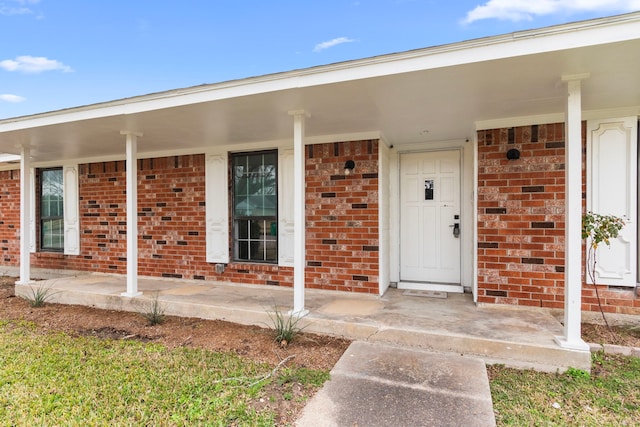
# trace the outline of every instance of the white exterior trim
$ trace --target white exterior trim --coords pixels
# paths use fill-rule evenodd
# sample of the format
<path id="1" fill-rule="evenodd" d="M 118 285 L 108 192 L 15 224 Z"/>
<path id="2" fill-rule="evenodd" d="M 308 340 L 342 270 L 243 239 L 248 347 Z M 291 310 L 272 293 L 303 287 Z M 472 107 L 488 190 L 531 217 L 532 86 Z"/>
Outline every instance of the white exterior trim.
<path id="1" fill-rule="evenodd" d="M 291 314 L 299 317 L 309 313 L 305 308 L 305 287 L 306 253 L 305 200 L 305 143 L 304 139 L 305 135 L 305 118 L 309 115 L 303 110 L 289 111 L 289 113 L 293 118 L 294 154 L 294 187 L 293 191 L 294 209 L 294 304 Z"/>
<path id="2" fill-rule="evenodd" d="M 576 48 L 632 40 L 640 33 L 640 13 L 627 14 L 513 33 L 411 51 L 275 74 L 209 85 L 198 86 L 124 99 L 66 110 L 0 121 L 0 131 L 11 131 L 91 119 L 139 113 L 154 110 L 239 97 L 290 89 L 308 87 L 466 64 L 556 51 L 569 47 Z"/>
<path id="3" fill-rule="evenodd" d="M 32 197 L 32 191 L 30 157 L 30 147 L 22 145 L 21 150 L 20 189 L 20 277 L 16 285 L 26 285 L 32 283 L 30 276 L 30 249 L 31 231 L 30 224 Z"/>
<path id="4" fill-rule="evenodd" d="M 133 132 L 124 131 L 120 133 L 126 136 L 126 192 L 127 244 L 127 290 L 120 295 L 128 297 L 133 297 L 143 294 L 138 289 L 138 225 L 137 204 L 138 196 L 137 187 L 138 183 L 137 178 L 137 138 L 142 136 L 142 134 Z"/>
<path id="5" fill-rule="evenodd" d="M 30 237 L 29 245 L 31 254 L 36 252 L 37 239 L 36 234 L 36 192 L 38 191 L 36 187 L 36 172 L 35 168 L 31 167 L 29 175 L 30 175 L 30 209 L 29 223 Z"/>
<path id="6" fill-rule="evenodd" d="M 556 342 L 562 347 L 579 351 L 589 351 L 589 346 L 581 339 L 582 263 L 582 247 L 581 228 L 582 206 L 582 145 L 581 100 L 581 78 L 574 79 L 570 77 L 566 79 L 568 92 L 567 97 L 567 112 L 565 124 L 566 145 L 565 156 L 565 249 L 564 336 L 556 338 Z"/>
<path id="7" fill-rule="evenodd" d="M 64 226 L 64 254 L 69 255 L 80 255 L 80 227 L 79 204 L 78 169 L 78 164 L 63 166 L 63 204 Z"/>
<path id="8" fill-rule="evenodd" d="M 473 137 L 473 182 L 472 186 L 473 190 L 471 195 L 472 199 L 472 210 L 473 224 L 472 259 L 472 294 L 474 303 L 478 304 L 478 175 L 479 171 L 478 158 L 478 133 L 476 130 Z"/>
<path id="9" fill-rule="evenodd" d="M 638 120 L 636 116 L 587 121 L 587 210 L 604 215 L 615 215 L 624 219 L 625 225 L 616 239 L 612 240 L 609 245 L 599 245 L 596 273 L 596 283 L 617 286 L 636 287 L 637 278 L 637 191 L 638 177 L 637 170 Z M 587 274 L 586 283 L 592 283 L 591 276 Z"/>
<path id="10" fill-rule="evenodd" d="M 505 128 L 548 124 L 565 122 L 565 113 L 559 112 L 539 115 L 503 118 L 492 120 L 476 121 L 476 130 L 487 130 Z M 592 110 L 582 112 L 582 120 L 590 120 L 603 119 L 615 117 L 640 116 L 640 107 L 630 107 L 610 109 Z"/>
<path id="11" fill-rule="evenodd" d="M 476 121 L 476 131 L 507 128 L 524 126 L 548 124 L 564 122 L 565 118 L 564 113 L 550 113 L 550 114 L 516 117 L 503 118 L 492 120 Z"/>
<path id="12" fill-rule="evenodd" d="M 205 159 L 205 179 L 206 231 L 206 261 L 210 263 L 220 263 L 225 264 L 229 263 L 229 243 L 228 194 L 227 190 L 228 186 L 228 157 L 226 152 L 222 151 L 217 154 L 208 154 Z"/>
<path id="13" fill-rule="evenodd" d="M 295 216 L 294 201 L 291 196 L 294 192 L 295 171 L 294 150 L 290 149 L 278 150 L 278 236 L 278 266 L 294 267 L 295 251 L 294 252 L 295 236 Z"/>
<path id="14" fill-rule="evenodd" d="M 390 174 L 391 164 L 390 159 L 391 155 L 390 150 L 384 142 L 379 139 L 378 148 L 378 204 L 379 208 L 378 215 L 378 242 L 379 246 L 378 259 L 379 266 L 378 271 L 379 291 L 379 295 L 384 295 L 390 284 L 390 267 L 391 263 L 390 250 L 390 207 L 391 203 L 390 190 Z"/>
<path id="15" fill-rule="evenodd" d="M 252 143 L 225 144 L 216 146 L 213 149 L 206 145 L 205 140 L 202 147 L 187 149 L 166 150 L 147 152 L 138 152 L 137 159 L 148 159 L 175 156 L 207 154 L 215 154 L 223 151 L 232 152 L 253 151 L 269 149 L 293 148 L 293 142 L 291 138 L 284 140 L 268 140 Z M 312 145 L 338 142 L 354 141 L 383 138 L 381 132 L 377 131 L 371 132 L 364 132 L 323 135 L 305 138 L 305 145 Z M 87 157 L 71 159 L 66 159 L 64 163 L 73 164 L 79 164 L 98 163 L 114 161 L 125 161 L 127 156 L 119 154 L 110 156 Z M 35 168 L 59 167 L 61 162 L 57 160 L 56 161 L 38 162 L 34 162 L 30 165 Z M 9 163 L 4 164 L 0 162 L 0 171 L 11 170 L 17 170 L 20 168 L 19 164 Z"/>

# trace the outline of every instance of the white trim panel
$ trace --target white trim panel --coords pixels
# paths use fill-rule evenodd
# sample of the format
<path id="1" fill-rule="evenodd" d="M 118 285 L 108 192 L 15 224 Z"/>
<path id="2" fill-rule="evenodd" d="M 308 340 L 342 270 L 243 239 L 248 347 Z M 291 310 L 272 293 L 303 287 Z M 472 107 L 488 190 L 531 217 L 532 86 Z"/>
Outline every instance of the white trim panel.
<path id="1" fill-rule="evenodd" d="M 378 141 L 378 157 L 379 161 L 378 168 L 378 194 L 379 216 L 378 236 L 379 242 L 379 294 L 383 296 L 390 284 L 390 265 L 391 261 L 390 252 L 390 156 L 390 150 L 382 140 Z"/>
<path id="2" fill-rule="evenodd" d="M 294 150 L 289 149 L 285 150 L 279 150 L 278 181 L 279 191 L 278 226 L 278 265 L 290 267 L 294 267 L 294 203 L 292 195 L 294 190 Z"/>
<path id="3" fill-rule="evenodd" d="M 636 286 L 637 253 L 637 117 L 626 117 L 626 118 L 592 121 L 587 122 L 588 172 L 587 180 L 588 186 L 587 209 L 602 215 L 615 215 L 624 219 L 625 225 L 617 239 L 610 242 L 610 246 L 600 245 L 597 252 L 598 259 L 595 279 L 597 283 L 619 286 Z M 592 282 L 587 275 L 588 284 Z"/>
<path id="4" fill-rule="evenodd" d="M 63 203 L 64 225 L 64 254 L 69 255 L 80 255 L 80 234 L 78 176 L 78 165 L 67 165 L 63 167 Z"/>
<path id="5" fill-rule="evenodd" d="M 229 262 L 229 235 L 228 212 L 228 194 L 227 190 L 228 172 L 228 161 L 226 153 L 206 155 L 205 176 L 206 183 L 205 187 L 206 191 L 206 261 L 210 263 L 223 263 L 225 264 Z"/>
<path id="6" fill-rule="evenodd" d="M 30 236 L 29 243 L 29 250 L 31 254 L 36 252 L 37 239 L 36 238 L 36 191 L 38 191 L 36 187 L 36 177 L 35 179 L 36 172 L 35 168 L 30 168 L 29 174 L 30 176 L 30 190 L 29 195 L 30 199 L 29 208 L 29 232 Z"/>

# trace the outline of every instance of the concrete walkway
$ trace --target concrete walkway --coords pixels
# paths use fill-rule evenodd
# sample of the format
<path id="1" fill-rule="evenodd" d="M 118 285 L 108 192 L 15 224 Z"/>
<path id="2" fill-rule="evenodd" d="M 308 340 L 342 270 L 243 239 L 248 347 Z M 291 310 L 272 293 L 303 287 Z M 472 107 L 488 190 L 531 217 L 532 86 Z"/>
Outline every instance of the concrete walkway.
<path id="1" fill-rule="evenodd" d="M 309 403 L 299 421 L 298 426 L 495 426 L 485 362 L 554 372 L 572 367 L 589 370 L 591 361 L 590 353 L 561 349 L 554 341 L 554 336 L 564 333 L 561 324 L 547 311 L 499 306 L 477 308 L 470 295 L 410 292 L 390 289 L 383 297 L 314 290 L 306 290 L 306 307 L 310 313 L 300 323 L 309 332 L 333 335 L 355 340 L 332 371 L 332 378 Z M 82 274 L 77 276 L 38 281 L 32 286 L 50 288 L 51 302 L 86 305 L 106 309 L 145 312 L 155 297 L 164 305 L 166 314 L 211 319 L 264 326 L 270 325 L 269 313 L 276 308 L 285 314 L 293 305 L 293 291 L 289 288 L 241 285 L 225 283 L 153 278 L 139 278 L 139 288 L 143 295 L 133 298 L 120 295 L 127 289 L 125 276 L 98 274 Z M 29 295 L 29 286 L 16 286 L 16 295 Z"/>
<path id="2" fill-rule="evenodd" d="M 306 303 L 309 313 L 300 323 L 306 327 L 305 331 L 343 337 L 354 340 L 390 344 L 442 353 L 462 354 L 480 358 L 489 363 L 503 363 L 509 366 L 538 369 L 553 372 L 571 367 L 588 370 L 590 366 L 590 353 L 561 349 L 554 341 L 554 336 L 564 333 L 561 324 L 546 311 L 499 306 L 489 307 L 477 307 L 469 294 L 452 294 L 408 293 L 391 288 L 383 297 L 331 291 L 306 290 Z M 156 295 L 166 308 L 166 314 L 190 317 L 225 320 L 238 323 L 265 326 L 270 324 L 269 312 L 276 307 L 285 314 L 293 305 L 292 288 L 241 285 L 219 282 L 148 278 L 139 278 L 139 289 L 144 294 L 134 298 L 120 296 L 126 289 L 126 277 L 121 275 L 83 274 L 75 277 L 66 277 L 36 282 L 33 286 L 44 286 L 52 289 L 52 302 L 93 306 L 106 309 L 143 312 Z M 28 286 L 16 286 L 16 293 L 28 293 Z"/>
<path id="3" fill-rule="evenodd" d="M 444 355 L 374 343 L 353 342 L 331 372 L 331 378 L 306 406 L 296 425 L 302 427 L 365 426 L 451 426 L 484 427 L 495 426 L 495 420 L 485 364 L 482 360 L 454 355 Z"/>

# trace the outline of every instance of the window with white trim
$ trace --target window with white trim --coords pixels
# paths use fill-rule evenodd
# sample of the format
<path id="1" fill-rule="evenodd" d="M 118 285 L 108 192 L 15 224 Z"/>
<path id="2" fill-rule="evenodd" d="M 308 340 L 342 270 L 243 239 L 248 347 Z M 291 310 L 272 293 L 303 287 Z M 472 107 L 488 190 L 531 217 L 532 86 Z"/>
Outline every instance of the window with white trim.
<path id="1" fill-rule="evenodd" d="M 41 169 L 39 176 L 39 197 L 40 202 L 39 207 L 40 219 L 39 223 L 40 229 L 40 249 L 47 251 L 64 251 L 64 201 L 63 168 L 53 168 L 51 169 Z"/>
<path id="2" fill-rule="evenodd" d="M 234 261 L 276 263 L 278 259 L 278 234 L 277 230 L 278 216 L 278 210 L 277 151 L 262 151 L 264 152 L 240 153 L 232 154 L 232 223 L 233 231 L 232 236 L 233 257 Z"/>

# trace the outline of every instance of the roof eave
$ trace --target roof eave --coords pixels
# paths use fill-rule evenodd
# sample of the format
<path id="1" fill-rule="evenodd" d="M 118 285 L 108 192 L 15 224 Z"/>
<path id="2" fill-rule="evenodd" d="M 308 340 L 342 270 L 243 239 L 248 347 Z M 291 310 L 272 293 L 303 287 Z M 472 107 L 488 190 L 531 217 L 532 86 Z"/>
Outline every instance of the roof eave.
<path id="1" fill-rule="evenodd" d="M 271 92 L 403 73 L 533 54 L 636 39 L 640 33 L 640 11 L 626 14 L 517 32 L 408 51 L 265 75 L 171 90 L 66 109 L 0 120 L 0 132 L 11 131 L 104 117 L 132 114 L 161 109 Z M 589 32 L 589 37 L 585 37 L 585 32 Z"/>

